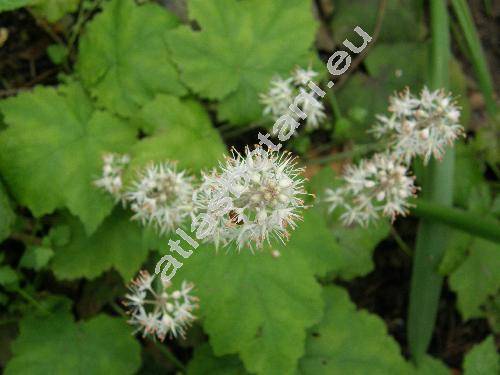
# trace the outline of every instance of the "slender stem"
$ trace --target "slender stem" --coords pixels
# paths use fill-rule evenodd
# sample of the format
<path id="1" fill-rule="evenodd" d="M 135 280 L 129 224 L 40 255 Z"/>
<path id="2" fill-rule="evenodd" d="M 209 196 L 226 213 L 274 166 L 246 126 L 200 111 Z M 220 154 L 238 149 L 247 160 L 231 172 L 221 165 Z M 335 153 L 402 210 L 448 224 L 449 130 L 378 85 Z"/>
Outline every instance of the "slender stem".
<path id="1" fill-rule="evenodd" d="M 80 1 L 77 18 L 71 30 L 70 35 L 68 39 L 68 49 L 71 49 L 78 35 L 82 25 L 83 25 L 84 19 L 84 0 L 83 0 L 81 1 Z M 95 4 L 94 7 L 96 6 Z"/>
<path id="2" fill-rule="evenodd" d="M 162 353 L 167 358 L 180 370 L 185 372 L 186 368 L 184 364 L 165 346 L 162 343 L 155 341 L 156 346 Z"/>
<path id="3" fill-rule="evenodd" d="M 335 84 L 334 90 L 336 91 L 340 89 L 349 77 L 351 71 L 352 73 L 362 62 L 370 49 L 375 43 L 379 36 L 384 18 L 385 14 L 386 4 L 387 6 L 387 0 L 379 0 L 376 22 L 372 35 L 372 40 L 362 52 L 355 57 L 352 61 L 348 74 L 344 74 Z"/>
<path id="4" fill-rule="evenodd" d="M 166 347 L 160 342 L 159 342 L 155 340 L 152 341 L 155 345 L 169 361 L 175 365 L 179 370 L 184 371 L 186 370 L 185 365 Z M 120 306 L 115 302 L 111 302 L 110 305 L 113 309 L 116 312 L 121 316 L 125 318 L 128 318 L 127 314 L 126 314 Z"/>
<path id="5" fill-rule="evenodd" d="M 234 129 L 230 129 L 229 131 L 223 133 L 222 136 L 225 138 L 230 138 L 235 137 L 241 134 L 256 128 L 260 127 L 265 123 L 259 122 L 255 122 L 257 123 L 253 123 L 248 126 L 237 127 L 233 130 Z"/>
<path id="6" fill-rule="evenodd" d="M 391 234 L 394 239 L 398 245 L 399 247 L 406 255 L 411 256 L 413 252 L 412 251 L 412 250 L 405 242 L 401 237 L 397 231 L 392 225 L 390 229 L 391 230 Z"/>
<path id="7" fill-rule="evenodd" d="M 13 324 L 11 323 L 16 323 L 20 320 L 19 319 L 11 318 L 6 318 L 8 319 L 4 319 L 0 320 L 0 326 L 2 325 Z"/>
<path id="8" fill-rule="evenodd" d="M 342 118 L 342 114 L 337 100 L 336 96 L 334 92 L 333 91 L 330 95 L 330 101 L 333 113 L 335 120 L 338 120 Z"/>
<path id="9" fill-rule="evenodd" d="M 18 287 L 11 288 L 39 311 L 45 314 L 49 314 L 49 311 L 35 299 L 28 293 L 22 289 Z"/>
<path id="10" fill-rule="evenodd" d="M 12 232 L 9 237 L 12 239 L 23 242 L 24 244 L 31 245 L 41 245 L 42 243 L 42 239 L 36 236 L 29 234 L 21 232 Z"/>
<path id="11" fill-rule="evenodd" d="M 351 150 L 345 151 L 321 158 L 313 159 L 308 160 L 306 164 L 326 164 L 332 162 L 339 161 L 358 156 L 366 154 L 370 152 L 379 150 L 381 146 L 377 143 L 369 143 L 371 144 L 360 145 L 354 146 Z"/>
<path id="12" fill-rule="evenodd" d="M 500 243 L 500 222 L 492 217 L 470 212 L 460 209 L 454 208 L 431 202 L 420 199 L 416 201 L 416 206 L 411 210 L 412 214 L 418 217 L 434 221 L 438 221 L 444 223 L 449 226 L 466 232 L 475 236 L 481 237 L 485 239 Z"/>
<path id="13" fill-rule="evenodd" d="M 29 8 L 25 8 L 30 14 L 34 19 L 36 22 L 46 33 L 48 35 L 53 39 L 53 41 L 60 45 L 64 47 L 66 46 L 64 42 L 52 29 L 46 22 L 45 20 L 41 19 Z"/>
<path id="14" fill-rule="evenodd" d="M 99 0 L 94 3 L 92 8 L 85 13 L 84 10 L 84 1 L 81 1 L 80 4 L 76 22 L 73 26 L 68 40 L 68 58 L 71 53 L 73 49 L 75 43 L 80 33 L 83 26 L 88 19 L 93 13 L 96 9 L 100 7 L 102 0 Z"/>

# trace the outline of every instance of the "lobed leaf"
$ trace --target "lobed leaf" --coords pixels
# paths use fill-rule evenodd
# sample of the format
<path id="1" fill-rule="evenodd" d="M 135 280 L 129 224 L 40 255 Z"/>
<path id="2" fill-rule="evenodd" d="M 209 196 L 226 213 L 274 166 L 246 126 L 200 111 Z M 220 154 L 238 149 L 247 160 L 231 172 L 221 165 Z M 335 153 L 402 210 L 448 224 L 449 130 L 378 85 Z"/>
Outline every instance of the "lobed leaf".
<path id="1" fill-rule="evenodd" d="M 23 93 L 0 102 L 0 110 L 4 115 L 8 128 L 0 133 L 0 170 L 14 196 L 20 204 L 27 206 L 36 217 L 53 212 L 57 208 L 66 207 L 83 222 L 87 233 L 92 233 L 113 208 L 113 201 L 93 186 L 92 182 L 101 175 L 102 163 L 101 157 L 104 152 L 122 152 L 135 142 L 136 131 L 126 123 L 108 113 L 96 109 L 81 87 L 77 83 L 71 82 L 56 88 L 38 87 L 31 92 Z"/>
<path id="2" fill-rule="evenodd" d="M 365 311 L 356 311 L 356 307 L 349 299 L 347 292 L 340 287 L 330 286 L 323 289 L 323 295 L 326 305 L 323 320 L 309 331 L 306 343 L 306 352 L 299 365 L 300 374 L 312 374 L 316 375 L 327 374 L 402 374 L 411 373 L 412 369 L 401 355 L 399 347 L 393 338 L 388 335 L 384 322 L 376 316 Z"/>
<path id="3" fill-rule="evenodd" d="M 331 262 L 334 257 L 335 246 L 330 246 L 330 234 L 321 228 L 324 224 L 316 219 L 314 215 L 307 215 L 299 230 L 293 234 L 287 246 L 274 246 L 252 254 L 248 248 L 239 253 L 233 248 L 217 252 L 209 246 L 200 246 L 185 263 L 175 280 L 189 280 L 195 282 L 197 294 L 200 298 L 200 315 L 203 319 L 205 331 L 209 334 L 212 347 L 216 355 L 238 354 L 249 372 L 264 373 L 289 373 L 295 368 L 304 348 L 305 330 L 320 319 L 322 310 L 321 289 L 314 277 L 314 273 L 323 274 L 327 267 L 321 261 Z M 279 250 L 279 255 L 271 255 L 271 250 Z"/>
<path id="4" fill-rule="evenodd" d="M 463 365 L 464 369 L 464 375 L 475 375 L 498 374 L 500 371 L 500 357 L 497 351 L 497 348 L 495 344 L 495 340 L 493 336 L 489 336 L 482 342 L 476 345 L 466 354 Z"/>
<path id="5" fill-rule="evenodd" d="M 176 17 L 157 4 L 136 5 L 133 0 L 113 0 L 103 6 L 103 11 L 90 22 L 80 41 L 80 53 L 76 68 L 84 84 L 98 100 L 103 105 L 108 109 L 124 116 L 130 116 L 141 106 L 150 100 L 158 93 L 177 95 L 183 95 L 186 91 L 179 79 L 163 37 L 164 32 L 178 25 L 178 21 Z"/>
<path id="6" fill-rule="evenodd" d="M 221 138 L 213 126 L 208 115 L 200 103 L 192 100 L 182 101 L 175 97 L 164 95 L 158 95 L 155 99 L 144 106 L 134 119 L 134 123 L 150 136 L 143 139 L 131 148 L 132 159 L 129 171 L 134 172 L 137 167 L 145 165 L 152 160 L 159 162 L 167 160 L 177 160 L 181 168 L 187 168 L 193 171 L 216 166 L 226 150 Z"/>
<path id="7" fill-rule="evenodd" d="M 458 307 L 464 319 L 468 319 L 482 316 L 481 310 L 481 306 L 485 304 L 488 297 L 494 295 L 500 288 L 500 274 L 498 271 L 500 268 L 500 245 L 492 242 L 476 238 L 470 247 L 468 256 L 458 269 L 449 276 L 449 282 L 451 289 L 457 293 L 458 301 Z"/>
<path id="8" fill-rule="evenodd" d="M 235 356 L 230 356 L 216 357 L 208 344 L 204 344 L 195 349 L 193 357 L 189 363 L 187 370 L 187 375 L 243 375 L 247 374 L 240 360 Z"/>
<path id="9" fill-rule="evenodd" d="M 20 321 L 20 334 L 12 345 L 13 358 L 6 364 L 5 375 L 74 374 L 80 373 L 115 375 L 134 374 L 140 367 L 140 346 L 130 334 L 130 329 L 123 320 L 109 317 L 102 314 L 86 322 L 75 322 L 69 311 L 60 311 L 46 316 L 29 315 Z"/>
<path id="10" fill-rule="evenodd" d="M 117 208 L 91 236 L 87 236 L 81 224 L 74 218 L 68 218 L 65 224 L 70 226 L 71 236 L 69 243 L 54 248 L 55 254 L 50 265 L 57 278 L 71 280 L 82 277 L 90 279 L 95 278 L 110 268 L 116 269 L 126 281 L 133 277 L 146 259 L 149 249 L 155 247 L 153 240 L 160 241 L 148 231 L 140 227 L 138 223 L 130 221 L 130 213 L 121 209 Z"/>
<path id="11" fill-rule="evenodd" d="M 296 0 L 252 1 L 215 0 L 211 1 L 197 0 L 189 0 L 189 17 L 197 22 L 202 31 L 195 31 L 185 27 L 166 33 L 168 42 L 173 54 L 173 58 L 180 70 L 183 82 L 196 93 L 207 99 L 220 100 L 218 118 L 237 124 L 242 124 L 260 119 L 262 110 L 258 100 L 258 94 L 267 90 L 271 78 L 277 74 L 287 74 L 294 65 L 304 63 L 307 59 L 308 51 L 314 39 L 316 24 L 312 17 L 310 1 Z"/>

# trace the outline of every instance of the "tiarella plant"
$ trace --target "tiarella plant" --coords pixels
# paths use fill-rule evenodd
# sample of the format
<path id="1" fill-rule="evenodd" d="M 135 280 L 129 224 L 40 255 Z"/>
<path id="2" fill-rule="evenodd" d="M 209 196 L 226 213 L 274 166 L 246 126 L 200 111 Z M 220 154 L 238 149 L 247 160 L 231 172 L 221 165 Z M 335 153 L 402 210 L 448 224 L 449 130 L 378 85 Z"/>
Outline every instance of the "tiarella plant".
<path id="1" fill-rule="evenodd" d="M 485 55 L 495 64 L 494 41 L 495 10 L 492 1 L 472 2 L 432 0 L 426 2 L 407 0 L 209 0 L 164 1 L 142 0 L 0 0 L 0 372 L 10 375 L 47 373 L 124 375 L 141 373 L 299 375 L 500 373 L 495 337 L 499 331 L 500 249 L 498 182 L 500 177 L 496 95 Z"/>

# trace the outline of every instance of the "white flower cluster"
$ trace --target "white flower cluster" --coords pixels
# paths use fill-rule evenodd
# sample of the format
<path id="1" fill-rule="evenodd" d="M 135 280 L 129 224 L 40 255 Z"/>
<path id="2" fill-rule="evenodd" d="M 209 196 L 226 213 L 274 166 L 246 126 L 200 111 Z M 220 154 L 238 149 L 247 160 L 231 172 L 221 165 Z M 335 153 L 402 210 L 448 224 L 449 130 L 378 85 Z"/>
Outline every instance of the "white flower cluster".
<path id="1" fill-rule="evenodd" d="M 155 336 L 160 340 L 163 341 L 167 335 L 175 337 L 178 335 L 184 336 L 185 329 L 196 318 L 193 314 L 193 310 L 197 308 L 197 303 L 198 299 L 190 294 L 194 286 L 191 283 L 183 282 L 179 290 L 169 290 L 172 286 L 171 283 L 158 280 L 154 286 L 155 276 L 151 276 L 147 271 L 141 271 L 138 277 L 129 286 L 130 294 L 125 295 L 126 299 L 123 303 L 129 310 L 128 312 L 131 316 L 129 323 L 137 327 L 136 332 L 142 331 L 144 337 L 148 335 Z"/>
<path id="2" fill-rule="evenodd" d="M 184 171 L 178 171 L 174 162 L 152 163 L 138 171 L 136 180 L 125 186 L 122 179 L 123 173 L 130 161 L 129 156 L 108 153 L 103 156 L 103 176 L 99 179 L 94 181 L 94 185 L 104 190 L 113 196 L 117 201 L 121 200 L 124 205 L 129 204 L 134 214 L 131 219 L 140 221 L 144 225 L 150 225 L 156 228 L 161 234 L 173 230 L 193 215 L 193 207 L 194 178 L 190 176 Z"/>
<path id="3" fill-rule="evenodd" d="M 295 229 L 296 221 L 302 219 L 298 211 L 304 207 L 303 197 L 307 194 L 303 186 L 304 180 L 299 176 L 303 169 L 298 168 L 291 154 L 269 151 L 257 146 L 252 152 L 247 147 L 244 155 L 233 151 L 233 158 L 229 158 L 220 166 L 219 171 L 203 175 L 203 182 L 195 194 L 195 204 L 200 214 L 193 222 L 193 227 L 197 229 L 197 238 L 204 238 L 217 246 L 235 242 L 240 249 L 245 246 L 252 248 L 253 243 L 259 248 L 272 237 L 279 238 L 282 242 L 289 237 L 288 229 Z"/>
<path id="4" fill-rule="evenodd" d="M 439 90 L 432 92 L 424 87 L 419 98 L 411 95 L 409 89 L 390 98 L 389 112 L 392 113 L 390 117 L 381 115 L 377 116 L 379 123 L 371 131 L 379 138 L 385 137 L 388 141 L 393 153 L 408 165 L 415 156 L 422 157 L 426 165 L 432 156 L 440 160 L 444 153 L 445 147 L 452 145 L 457 138 L 463 134 L 463 128 L 459 123 L 460 111 L 449 94 L 445 94 L 444 90 Z"/>
<path id="5" fill-rule="evenodd" d="M 193 177 L 189 176 L 183 171 L 177 171 L 176 165 L 170 162 L 166 162 L 161 164 L 151 164 L 143 170 L 139 172 L 137 180 L 133 184 L 125 195 L 125 199 L 130 203 L 130 208 L 134 213 L 133 220 L 139 220 L 144 225 L 152 225 L 158 229 L 161 234 L 173 230 L 192 215 L 194 209 L 192 199 L 194 189 L 193 184 Z"/>
<path id="6" fill-rule="evenodd" d="M 105 153 L 102 157 L 103 162 L 102 177 L 94 181 L 94 185 L 102 189 L 113 196 L 118 201 L 123 199 L 122 191 L 123 187 L 122 175 L 124 170 L 130 162 L 130 157 L 127 155 L 121 155 L 113 153 Z"/>
<path id="7" fill-rule="evenodd" d="M 319 74 L 310 68 L 305 69 L 297 67 L 289 78 L 283 79 L 278 76 L 274 77 L 270 83 L 270 90 L 266 93 L 260 94 L 260 100 L 264 107 L 263 114 L 266 116 L 270 115 L 275 120 L 286 114 L 291 112 L 297 121 L 299 117 L 295 113 L 290 111 L 290 105 L 294 104 L 306 114 L 306 128 L 310 130 L 317 129 L 326 117 L 324 105 L 313 96 L 306 91 L 306 84 Z"/>
<path id="8" fill-rule="evenodd" d="M 356 166 L 348 166 L 343 176 L 344 185 L 334 190 L 330 189 L 326 191 L 326 202 L 330 203 L 330 212 L 340 207 L 344 211 L 340 218 L 345 225 L 350 225 L 354 223 L 364 226 L 369 224 L 371 220 L 376 220 L 383 216 L 390 217 L 393 221 L 397 215 L 406 215 L 410 206 L 408 199 L 415 195 L 414 177 L 408 175 L 408 168 L 398 162 L 394 155 L 388 154 L 375 154 L 372 159 L 362 161 Z"/>
<path id="9" fill-rule="evenodd" d="M 463 129 L 458 122 L 460 111 L 449 96 L 441 90 L 431 92 L 424 87 L 419 98 L 412 96 L 408 90 L 390 98 L 389 112 L 391 116 L 377 116 L 379 122 L 371 131 L 379 138 L 384 137 L 388 143 L 386 154 L 375 154 L 370 160 L 362 160 L 359 165 L 347 167 L 343 175 L 344 184 L 340 188 L 327 190 L 325 202 L 330 203 L 330 210 L 342 209 L 341 219 L 347 226 L 354 223 L 365 225 L 382 217 L 390 217 L 393 221 L 397 215 L 405 215 L 411 206 L 409 199 L 415 195 L 417 189 L 414 185 L 414 178 L 409 175 L 409 168 L 414 157 L 421 156 L 426 164 L 432 156 L 438 159 L 442 158 L 446 146 L 451 146 L 457 138 L 463 134 Z"/>

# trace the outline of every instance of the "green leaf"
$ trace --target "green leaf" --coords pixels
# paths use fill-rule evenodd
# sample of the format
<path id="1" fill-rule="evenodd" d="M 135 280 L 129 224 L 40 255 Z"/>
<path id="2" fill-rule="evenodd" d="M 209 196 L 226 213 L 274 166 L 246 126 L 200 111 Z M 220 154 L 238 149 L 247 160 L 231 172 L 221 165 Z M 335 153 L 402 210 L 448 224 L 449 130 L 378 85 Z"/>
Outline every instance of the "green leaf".
<path id="1" fill-rule="evenodd" d="M 43 247 L 32 246 L 27 248 L 20 261 L 20 265 L 21 267 L 33 269 L 38 271 L 45 267 L 54 254 L 54 252 L 51 248 Z"/>
<path id="2" fill-rule="evenodd" d="M 339 269 L 339 264 L 344 264 L 344 249 L 335 241 L 331 231 L 324 217 L 318 210 L 308 209 L 303 213 L 303 221 L 294 232 L 291 233 L 291 239 L 287 244 L 273 247 L 282 253 L 291 253 L 295 257 L 299 257 L 303 258 L 303 262 L 309 264 L 312 271 L 318 276 L 323 276 L 330 271 Z"/>
<path id="3" fill-rule="evenodd" d="M 9 266 L 5 265 L 4 266 L 0 266 L 0 286 L 8 286 L 14 284 L 18 282 L 18 277 L 17 273 Z"/>
<path id="4" fill-rule="evenodd" d="M 92 182 L 101 175 L 102 165 L 101 155 L 105 152 L 125 152 L 135 141 L 136 131 L 124 122 L 106 112 L 95 109 L 83 90 L 77 83 L 70 83 L 57 88 L 37 87 L 31 92 L 23 93 L 0 102 L 0 109 L 3 113 L 8 128 L 0 133 L 0 169 L 15 198 L 23 205 L 25 205 L 38 217 L 65 206 L 82 220 L 88 233 L 92 232 L 110 212 L 114 201 L 93 186 Z"/>
<path id="5" fill-rule="evenodd" d="M 208 344 L 203 344 L 203 345 L 195 349 L 193 357 L 188 366 L 187 373 L 189 375 L 243 375 L 247 374 L 243 366 L 237 356 L 230 356 L 216 357 Z"/>
<path id="6" fill-rule="evenodd" d="M 463 365 L 464 369 L 464 375 L 477 375 L 498 374 L 500 371 L 500 356 L 498 355 L 494 337 L 489 335 L 482 343 L 476 345 L 466 354 Z"/>
<path id="7" fill-rule="evenodd" d="M 350 300 L 347 292 L 340 287 L 331 286 L 324 288 L 323 294 L 326 305 L 322 321 L 310 330 L 306 343 L 306 353 L 299 363 L 300 374 L 328 375 L 333 374 L 404 374 L 411 373 L 412 368 L 402 357 L 399 346 L 393 338 L 388 335 L 384 322 L 378 317 L 365 311 L 357 311 L 355 306 Z"/>
<path id="8" fill-rule="evenodd" d="M 31 5 L 39 1 L 40 0 L 0 0 L 0 12 L 15 10 L 15 9 Z"/>
<path id="9" fill-rule="evenodd" d="M 279 248 L 280 257 L 273 257 L 268 249 L 252 254 L 247 248 L 240 253 L 233 248 L 216 252 L 208 246 L 200 246 L 185 263 L 181 271 L 174 278 L 179 281 L 184 279 L 195 282 L 197 294 L 200 298 L 200 316 L 202 317 L 205 331 L 209 334 L 212 347 L 216 355 L 238 354 L 249 372 L 282 374 L 292 372 L 304 350 L 305 329 L 311 326 L 320 319 L 322 310 L 321 290 L 313 275 L 311 264 L 306 259 L 309 248 L 295 249 L 291 243 L 286 247 Z M 308 231 L 310 238 L 314 238 L 315 232 Z"/>
<path id="10" fill-rule="evenodd" d="M 49 57 L 54 64 L 58 65 L 64 62 L 68 55 L 68 49 L 64 46 L 59 45 L 61 44 L 52 44 L 47 47 L 47 53 Z"/>
<path id="11" fill-rule="evenodd" d="M 456 145 L 456 164 L 454 176 L 454 203 L 467 209 L 471 192 L 474 188 L 486 184 L 483 175 L 485 168 L 484 162 L 474 153 L 474 149 L 460 143 Z"/>
<path id="12" fill-rule="evenodd" d="M 38 14 L 45 18 L 50 22 L 55 22 L 59 20 L 64 16 L 69 13 L 75 12 L 78 8 L 79 0 L 37 0 L 33 2 L 36 4 L 33 8 Z"/>
<path id="13" fill-rule="evenodd" d="M 71 239 L 68 244 L 54 248 L 55 254 L 50 266 L 58 279 L 75 279 L 81 277 L 91 279 L 95 278 L 108 269 L 113 268 L 117 270 L 125 280 L 131 279 L 139 269 L 141 265 L 146 259 L 151 241 L 147 236 L 147 232 L 140 227 L 138 223 L 130 221 L 130 213 L 121 209 L 117 208 L 91 236 L 87 236 L 81 224 L 74 218 L 69 218 L 65 224 L 69 225 L 71 230 Z"/>
<path id="14" fill-rule="evenodd" d="M 423 357 L 421 362 L 417 368 L 415 368 L 415 375 L 450 375 L 451 372 L 442 361 L 428 355 Z"/>
<path id="15" fill-rule="evenodd" d="M 457 293 L 458 301 L 458 307 L 464 319 L 468 319 L 482 316 L 480 307 L 485 303 L 488 296 L 492 295 L 498 291 L 500 287 L 500 255 L 500 245 L 481 239 L 475 239 L 470 248 L 470 254 L 458 269 L 450 276 L 449 281 L 451 289 Z"/>
<path id="16" fill-rule="evenodd" d="M 469 234 L 458 230 L 454 230 L 450 232 L 449 239 L 445 250 L 444 255 L 439 265 L 439 269 L 438 270 L 441 275 L 448 275 L 456 270 L 463 262 L 467 256 L 467 251 L 473 241 L 473 237 Z"/>
<path id="17" fill-rule="evenodd" d="M 0 243 L 9 236 L 11 231 L 11 227 L 15 220 L 15 215 L 14 211 L 13 211 L 3 184 L 2 184 L 0 180 Z"/>
<path id="18" fill-rule="evenodd" d="M 167 39 L 172 50 L 174 60 L 180 69 L 182 80 L 195 92 L 205 98 L 220 100 L 218 117 L 236 124 L 243 124 L 261 118 L 262 109 L 258 101 L 258 94 L 267 90 L 271 78 L 276 74 L 288 74 L 293 65 L 306 63 L 309 48 L 313 43 L 316 27 L 311 10 L 311 2 L 302 0 L 247 1 L 219 0 L 189 0 L 189 17 L 197 21 L 202 31 L 194 31 L 185 26 L 167 34 Z"/>
<path id="19" fill-rule="evenodd" d="M 135 5 L 134 0 L 113 0 L 104 5 L 102 13 L 98 15 L 87 25 L 87 29 L 80 42 L 80 53 L 77 65 L 77 71 L 86 86 L 103 106 L 124 116 L 130 116 L 141 106 L 153 98 L 157 92 L 183 96 L 186 91 L 179 79 L 163 37 L 163 32 L 178 25 L 178 19 L 157 4 Z"/>
<path id="20" fill-rule="evenodd" d="M 365 62 L 369 75 L 360 72 L 353 75 L 339 91 L 336 97 L 341 110 L 351 108 L 363 108 L 367 113 L 360 122 L 352 119 L 355 125 L 352 129 L 351 137 L 361 141 L 372 139 L 365 131 L 374 124 L 376 114 L 386 113 L 388 105 L 387 98 L 396 91 L 401 91 L 408 85 L 414 92 L 423 84 L 427 60 L 427 47 L 425 43 L 404 43 L 380 44 L 374 45 L 367 55 Z M 412 64 L 407 63 L 412 60 Z"/>
<path id="21" fill-rule="evenodd" d="M 61 225 L 57 225 L 59 226 L 53 227 L 51 228 L 47 237 L 43 239 L 47 238 L 52 246 L 63 246 L 69 243 L 70 239 L 70 230 L 69 226 Z"/>
<path id="22" fill-rule="evenodd" d="M 6 375 L 78 374 L 79 373 L 115 375 L 134 374 L 140 367 L 140 346 L 130 333 L 130 329 L 123 320 L 100 315 L 88 321 L 75 323 L 69 311 L 59 311 L 53 314 L 42 316 L 29 316 L 21 320 L 19 337 L 12 344 L 13 357 L 7 364 L 5 371 Z"/>
<path id="23" fill-rule="evenodd" d="M 181 168 L 187 168 L 192 171 L 216 166 L 226 150 L 221 138 L 213 126 L 208 115 L 202 106 L 198 102 L 190 100 L 182 101 L 172 96 L 158 95 L 155 100 L 145 105 L 134 119 L 135 123 L 146 133 L 153 136 L 144 138 L 133 147 L 131 151 L 132 159 L 129 170 L 135 175 L 135 169 L 152 161 L 177 160 Z"/>
<path id="24" fill-rule="evenodd" d="M 320 198 L 313 209 L 321 213 L 322 218 L 328 217 L 327 223 L 331 238 L 325 240 L 325 243 L 335 243 L 335 261 L 331 263 L 328 271 L 345 280 L 350 280 L 356 277 L 363 276 L 372 271 L 374 267 L 372 256 L 377 244 L 389 235 L 390 227 L 386 221 L 381 221 L 366 228 L 358 226 L 347 227 L 341 224 L 338 219 L 328 212 L 326 205 L 321 201 L 326 188 L 331 188 L 338 183 L 334 172 L 331 168 L 325 167 L 311 179 L 309 190 Z"/>
<path id="25" fill-rule="evenodd" d="M 332 227 L 334 237 L 338 243 L 341 250 L 341 254 L 340 259 L 334 270 L 336 275 L 345 280 L 350 280 L 356 277 L 364 276 L 369 273 L 374 269 L 373 256 L 373 252 L 378 244 L 387 237 L 390 231 L 390 225 L 384 221 L 372 224 L 365 228 L 357 226 L 353 227 L 346 227 L 337 221 Z"/>
<path id="26" fill-rule="evenodd" d="M 388 0 L 385 7 L 383 20 L 377 42 L 385 43 L 390 42 L 415 41 L 421 40 L 425 32 L 425 27 L 420 23 L 417 11 L 417 7 L 414 0 Z M 347 38 L 354 42 L 353 36 L 356 35 L 353 30 L 356 25 L 362 27 L 364 31 L 373 36 L 374 31 L 380 4 L 379 2 L 370 0 L 337 0 L 335 3 L 335 12 L 331 24 L 333 31 L 333 37 L 336 44 L 340 44 Z"/>
<path id="27" fill-rule="evenodd" d="M 485 315 L 492 330 L 496 334 L 500 334 L 500 291 L 486 301 L 484 309 L 485 309 Z"/>

